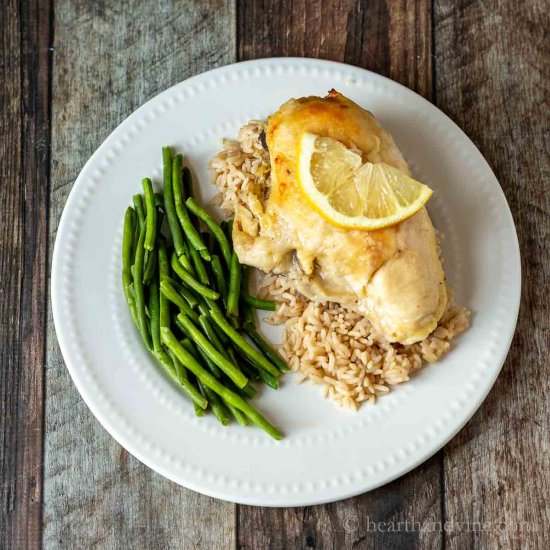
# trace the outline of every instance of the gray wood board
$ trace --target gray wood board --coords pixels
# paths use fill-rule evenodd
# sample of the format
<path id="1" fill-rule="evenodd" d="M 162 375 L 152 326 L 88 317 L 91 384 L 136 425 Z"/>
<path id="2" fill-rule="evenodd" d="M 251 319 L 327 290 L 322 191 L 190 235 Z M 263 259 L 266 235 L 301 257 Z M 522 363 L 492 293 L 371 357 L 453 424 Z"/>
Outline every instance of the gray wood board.
<path id="1" fill-rule="evenodd" d="M 8 1 L 0 4 L 0 233 L 0 384 L 2 397 L 0 403 L 0 548 L 31 548 L 40 545 L 40 533 L 42 474 L 44 325 L 45 310 L 48 189 L 49 79 L 48 47 L 50 39 L 50 3 L 46 1 L 40 3 Z"/>
<path id="2" fill-rule="evenodd" d="M 55 50 L 53 64 L 50 242 L 52 250 L 60 215 L 75 178 L 88 158 L 114 128 L 145 101 L 166 88 L 190 76 L 235 61 L 235 7 L 232 2 L 95 2 L 60 0 L 55 5 Z M 156 474 L 122 449 L 100 425 L 85 405 L 72 382 L 61 357 L 50 314 L 47 321 L 46 415 L 45 432 L 43 545 L 48 548 L 227 548 L 235 546 L 235 506 L 184 489 Z"/>

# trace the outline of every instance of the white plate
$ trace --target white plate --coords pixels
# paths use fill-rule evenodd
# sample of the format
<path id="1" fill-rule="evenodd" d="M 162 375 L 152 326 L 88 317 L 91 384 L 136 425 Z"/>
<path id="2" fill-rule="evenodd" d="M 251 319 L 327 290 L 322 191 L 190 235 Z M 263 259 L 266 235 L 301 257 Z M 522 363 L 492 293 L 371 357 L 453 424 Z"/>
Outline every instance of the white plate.
<path id="1" fill-rule="evenodd" d="M 258 60 L 224 67 L 189 79 L 156 96 L 126 119 L 106 140 L 86 164 L 75 183 L 62 216 L 53 257 L 52 282 L 53 313 L 59 341 L 69 372 L 88 406 L 113 437 L 141 461 L 173 481 L 204 494 L 241 503 L 271 506 L 308 505 L 338 500 L 373 489 L 409 471 L 441 448 L 470 418 L 490 390 L 506 357 L 515 327 L 520 297 L 520 259 L 516 233 L 508 205 L 497 181 L 486 161 L 465 134 L 437 108 L 411 91 L 383 77 L 358 68 L 320 60 L 286 58 Z M 188 401 L 157 368 L 144 349 L 129 316 L 120 285 L 120 253 L 123 215 L 133 193 L 139 192 L 141 178 L 148 174 L 161 183 L 161 146 L 168 143 L 185 154 L 199 178 L 203 201 L 215 194 L 206 164 L 219 149 L 222 137 L 234 137 L 239 127 L 250 119 L 264 118 L 290 97 L 324 94 L 333 87 L 374 113 L 391 132 L 416 176 L 436 190 L 428 208 L 436 226 L 446 235 L 443 246 L 447 276 L 459 302 L 473 310 L 472 327 L 457 340 L 455 349 L 437 364 L 424 368 L 408 383 L 355 414 L 341 410 L 320 396 L 319 388 L 309 384 L 295 385 L 292 374 L 285 377 L 280 391 L 264 390 L 254 404 L 283 430 L 286 438 L 277 443 L 259 429 L 234 425 L 223 429 L 211 415 L 197 420 Z M 273 340 L 281 337 L 265 324 L 262 328 Z"/>

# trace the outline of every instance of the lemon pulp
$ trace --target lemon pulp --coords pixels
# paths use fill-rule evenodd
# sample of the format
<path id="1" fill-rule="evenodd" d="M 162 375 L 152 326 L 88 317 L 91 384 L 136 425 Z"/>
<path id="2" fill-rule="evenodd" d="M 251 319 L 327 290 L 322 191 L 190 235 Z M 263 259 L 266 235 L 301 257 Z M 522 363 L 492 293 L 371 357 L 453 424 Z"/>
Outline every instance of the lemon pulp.
<path id="1" fill-rule="evenodd" d="M 359 153 L 346 147 L 340 142 L 328 137 L 322 137 L 306 132 L 300 141 L 299 160 L 299 179 L 302 190 L 307 199 L 320 214 L 331 223 L 343 227 L 370 230 L 383 228 L 397 223 L 411 216 L 423 207 L 432 195 L 432 190 L 399 170 L 384 163 L 363 163 Z"/>

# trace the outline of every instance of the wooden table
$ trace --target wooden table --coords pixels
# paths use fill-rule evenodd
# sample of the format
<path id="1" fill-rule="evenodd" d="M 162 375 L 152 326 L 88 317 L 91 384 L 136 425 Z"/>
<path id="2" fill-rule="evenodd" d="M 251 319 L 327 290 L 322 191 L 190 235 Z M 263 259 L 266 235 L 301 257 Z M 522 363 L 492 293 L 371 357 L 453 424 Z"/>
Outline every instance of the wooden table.
<path id="1" fill-rule="evenodd" d="M 548 89 L 549 79 L 548 4 L 541 0 L 424 0 L 228 1 L 5 0 L 0 7 L 1 58 L 0 111 L 0 345 L 2 396 L 0 412 L 1 491 L 0 548 L 180 548 L 496 548 L 550 548 L 549 371 L 549 236 Z M 87 159 L 111 131 L 143 102 L 171 85 L 200 72 L 240 60 L 271 56 L 308 56 L 344 61 L 389 76 L 427 97 L 459 124 L 482 151 L 498 176 L 513 213 L 522 250 L 523 292 L 518 328 L 508 360 L 489 397 L 468 425 L 439 453 L 411 473 L 376 491 L 335 504 L 296 509 L 269 509 L 235 505 L 205 497 L 175 485 L 145 467 L 119 446 L 92 416 L 71 381 L 57 345 L 49 299 L 49 265 L 60 214 L 74 180 Z"/>

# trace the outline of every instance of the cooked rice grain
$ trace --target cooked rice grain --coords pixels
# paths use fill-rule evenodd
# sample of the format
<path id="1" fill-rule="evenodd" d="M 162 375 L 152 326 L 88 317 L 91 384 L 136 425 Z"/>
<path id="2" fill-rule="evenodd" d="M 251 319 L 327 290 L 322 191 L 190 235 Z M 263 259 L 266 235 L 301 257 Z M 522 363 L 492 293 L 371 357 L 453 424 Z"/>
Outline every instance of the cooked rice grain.
<path id="1" fill-rule="evenodd" d="M 392 386 L 408 381 L 412 373 L 427 363 L 434 363 L 451 348 L 451 340 L 469 326 L 469 310 L 453 305 L 451 295 L 448 307 L 435 331 L 425 340 L 411 345 L 391 344 L 378 335 L 367 318 L 332 302 L 312 302 L 296 292 L 292 276 L 265 274 L 262 278 L 258 295 L 263 298 L 271 298 L 277 302 L 277 310 L 266 320 L 273 324 L 285 324 L 284 336 L 280 351 L 292 370 L 298 372 L 297 383 L 308 380 L 322 387 L 322 395 L 331 399 L 344 408 L 355 411 L 364 402 L 374 404 L 379 396 L 387 394 Z M 228 215 L 232 216 L 238 207 L 249 213 L 251 224 L 263 210 L 263 202 L 269 193 L 270 179 L 269 154 L 263 149 L 259 137 L 264 123 L 252 120 L 240 130 L 236 141 L 224 140 L 224 148 L 211 162 L 219 192 L 217 202 Z"/>

